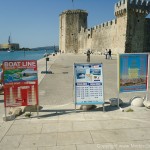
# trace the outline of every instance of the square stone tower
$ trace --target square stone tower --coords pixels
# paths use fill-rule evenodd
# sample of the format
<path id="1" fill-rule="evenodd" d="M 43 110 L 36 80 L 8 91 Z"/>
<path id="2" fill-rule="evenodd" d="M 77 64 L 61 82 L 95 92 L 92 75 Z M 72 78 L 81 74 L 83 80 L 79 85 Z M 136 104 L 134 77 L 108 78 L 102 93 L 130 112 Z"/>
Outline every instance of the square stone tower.
<path id="1" fill-rule="evenodd" d="M 66 10 L 60 14 L 60 23 L 59 28 L 60 26 L 59 33 L 59 49 L 64 52 L 67 53 L 78 53 L 78 33 L 80 32 L 81 28 L 82 27 L 87 28 L 87 19 L 88 13 L 84 10 Z"/>

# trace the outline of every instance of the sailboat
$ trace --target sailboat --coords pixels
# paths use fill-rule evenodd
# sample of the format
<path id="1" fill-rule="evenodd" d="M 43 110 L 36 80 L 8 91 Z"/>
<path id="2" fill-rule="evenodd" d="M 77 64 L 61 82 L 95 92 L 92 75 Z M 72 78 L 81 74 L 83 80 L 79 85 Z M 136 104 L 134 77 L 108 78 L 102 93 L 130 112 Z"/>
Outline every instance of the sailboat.
<path id="1" fill-rule="evenodd" d="M 11 35 L 10 33 L 8 40 L 9 50 L 8 48 L 7 52 L 13 52 L 15 51 L 11 49 Z"/>

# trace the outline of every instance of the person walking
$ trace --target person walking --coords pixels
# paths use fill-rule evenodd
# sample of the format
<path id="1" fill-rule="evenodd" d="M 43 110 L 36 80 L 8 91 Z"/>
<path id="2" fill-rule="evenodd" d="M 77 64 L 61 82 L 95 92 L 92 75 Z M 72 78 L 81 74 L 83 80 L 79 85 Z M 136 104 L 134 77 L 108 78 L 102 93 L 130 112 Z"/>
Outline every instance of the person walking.
<path id="1" fill-rule="evenodd" d="M 88 49 L 87 54 L 87 62 L 90 62 L 90 53 L 91 55 L 90 49 Z"/>
<path id="2" fill-rule="evenodd" d="M 109 59 L 112 59 L 111 53 L 111 49 L 110 48 L 108 52 L 109 56 Z"/>
<path id="3" fill-rule="evenodd" d="M 106 48 L 104 55 L 105 53 L 105 59 L 107 59 L 108 52 Z"/>
<path id="4" fill-rule="evenodd" d="M 3 77 L 3 65 L 1 63 L 0 68 L 1 66 L 0 79 L 0 92 L 3 92 L 4 88 L 3 83 L 4 78 Z"/>

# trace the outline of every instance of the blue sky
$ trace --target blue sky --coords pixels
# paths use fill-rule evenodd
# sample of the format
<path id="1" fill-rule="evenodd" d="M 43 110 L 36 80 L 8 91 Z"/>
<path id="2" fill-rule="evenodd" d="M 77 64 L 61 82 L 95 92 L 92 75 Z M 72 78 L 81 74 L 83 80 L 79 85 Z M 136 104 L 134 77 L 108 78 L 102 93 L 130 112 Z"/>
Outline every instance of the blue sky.
<path id="1" fill-rule="evenodd" d="M 95 26 L 93 25 L 98 25 L 104 22 L 114 19 L 114 4 L 119 0 L 74 0 L 74 3 L 72 3 L 72 0 L 0 0 L 0 6 L 1 4 L 0 13 L 0 43 L 7 43 L 9 34 L 11 33 L 13 43 L 19 43 L 21 47 L 27 47 L 31 48 L 44 46 L 57 45 L 59 44 L 59 15 L 62 11 L 70 9 L 80 9 L 87 10 L 88 14 L 88 28 Z"/>

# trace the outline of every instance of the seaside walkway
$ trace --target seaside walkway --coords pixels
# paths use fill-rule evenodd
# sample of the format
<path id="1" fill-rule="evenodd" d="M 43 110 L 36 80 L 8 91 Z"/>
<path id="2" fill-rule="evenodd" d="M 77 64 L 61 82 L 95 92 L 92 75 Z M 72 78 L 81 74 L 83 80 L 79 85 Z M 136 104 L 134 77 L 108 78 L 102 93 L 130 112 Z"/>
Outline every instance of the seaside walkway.
<path id="1" fill-rule="evenodd" d="M 75 63 L 86 63 L 86 55 L 62 54 L 61 55 L 51 56 L 47 68 L 53 72 L 53 74 L 41 74 L 41 71 L 45 71 L 45 58 L 38 61 L 39 93 L 39 103 L 43 108 L 39 113 L 39 118 L 37 118 L 37 113 L 33 112 L 30 118 L 26 118 L 24 114 L 11 121 L 5 122 L 1 119 L 4 112 L 3 96 L 0 94 L 0 150 L 76 150 L 145 150 L 150 149 L 150 110 L 143 107 L 132 107 L 127 104 L 132 97 L 137 96 L 144 96 L 144 93 L 136 93 L 120 94 L 120 97 L 127 105 L 123 105 L 125 111 L 121 112 L 117 107 L 112 107 L 108 104 L 105 105 L 105 112 L 101 111 L 103 110 L 100 104 L 95 110 L 83 112 L 77 108 L 76 113 L 74 108 L 73 65 Z M 114 55 L 112 60 L 106 60 L 104 56 L 100 55 L 91 55 L 91 63 L 103 63 L 104 81 L 104 95 L 106 103 L 111 98 L 115 98 L 118 96 L 117 91 L 117 57 Z M 134 112 L 125 112 L 129 108 L 133 108 Z M 150 96 L 148 93 L 148 97 L 150 100 Z"/>

